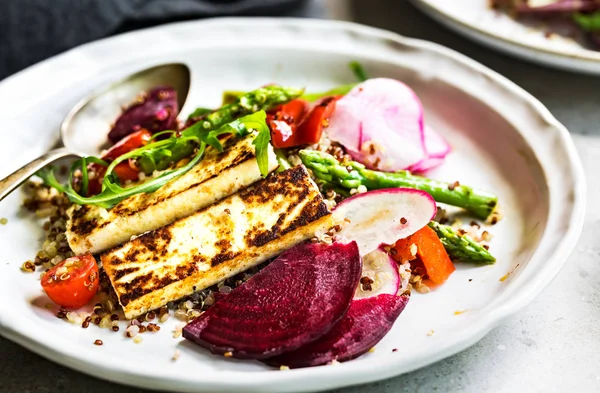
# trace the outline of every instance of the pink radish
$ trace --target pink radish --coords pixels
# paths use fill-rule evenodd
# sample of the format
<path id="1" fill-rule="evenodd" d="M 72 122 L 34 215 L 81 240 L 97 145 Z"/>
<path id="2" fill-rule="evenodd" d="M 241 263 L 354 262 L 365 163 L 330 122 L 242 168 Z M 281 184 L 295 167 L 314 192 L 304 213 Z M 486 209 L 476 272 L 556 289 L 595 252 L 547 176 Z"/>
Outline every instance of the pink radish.
<path id="1" fill-rule="evenodd" d="M 360 277 L 361 261 L 356 242 L 345 244 L 301 244 L 285 252 L 249 280 L 218 301 L 204 313 L 183 328 L 183 337 L 218 354 L 228 354 L 236 358 L 262 359 L 296 349 L 317 339 L 328 332 L 347 312 Z"/>
<path id="2" fill-rule="evenodd" d="M 424 172 L 440 165 L 444 162 L 445 157 L 451 152 L 451 146 L 444 138 L 430 127 L 426 125 L 424 129 L 425 144 L 428 157 L 422 161 L 408 168 L 411 172 Z"/>
<path id="3" fill-rule="evenodd" d="M 396 295 L 400 291 L 402 282 L 399 270 L 398 263 L 390 257 L 388 253 L 381 247 L 373 251 L 363 257 L 363 270 L 361 280 L 354 297 L 354 299 L 376 296 L 384 293 L 392 295 Z"/>
<path id="4" fill-rule="evenodd" d="M 319 339 L 296 350 L 264 360 L 267 364 L 278 367 L 283 365 L 292 368 L 296 368 L 323 365 L 335 360 L 341 362 L 353 359 L 367 352 L 377 344 L 389 331 L 400 314 L 404 309 L 409 299 L 407 295 L 398 296 L 386 294 L 360 299 L 353 301 L 346 315 L 327 333 Z"/>
<path id="5" fill-rule="evenodd" d="M 438 133 L 430 127 L 426 125 L 424 129 L 425 144 L 427 152 L 429 158 L 443 158 L 451 152 L 451 147 L 449 143 Z"/>
<path id="6" fill-rule="evenodd" d="M 392 244 L 399 239 L 409 236 L 425 226 L 436 215 L 437 209 L 434 199 L 427 193 L 419 190 L 404 188 L 394 188 L 371 191 L 355 195 L 343 201 L 335 207 L 333 214 L 336 221 L 342 223 L 342 228 L 337 235 L 341 241 L 355 240 L 358 244 L 361 256 L 364 256 L 375 250 L 382 244 Z"/>
<path id="7" fill-rule="evenodd" d="M 343 145 L 354 159 L 373 169 L 388 171 L 397 171 L 416 165 L 427 158 L 424 135 L 423 109 L 420 101 L 412 89 L 397 80 L 386 78 L 375 78 L 366 81 L 358 85 L 337 102 L 335 111 L 330 119 L 327 133 L 330 139 Z"/>

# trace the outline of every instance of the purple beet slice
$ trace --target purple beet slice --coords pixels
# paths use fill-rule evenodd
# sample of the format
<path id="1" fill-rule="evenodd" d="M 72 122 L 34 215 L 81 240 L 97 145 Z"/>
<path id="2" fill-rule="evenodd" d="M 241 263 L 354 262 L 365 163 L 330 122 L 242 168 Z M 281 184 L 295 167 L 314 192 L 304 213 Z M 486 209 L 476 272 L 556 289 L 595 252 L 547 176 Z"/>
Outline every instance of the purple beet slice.
<path id="1" fill-rule="evenodd" d="M 131 105 L 119 116 L 108 135 L 109 140 L 113 143 L 117 142 L 128 135 L 143 128 L 153 133 L 173 129 L 176 125 L 176 118 L 179 110 L 176 91 L 173 87 L 167 86 L 160 86 L 154 88 L 140 97 L 141 98 Z"/>
<path id="2" fill-rule="evenodd" d="M 264 360 L 267 364 L 278 367 L 284 365 L 292 368 L 296 368 L 323 365 L 335 360 L 342 362 L 353 359 L 367 352 L 381 340 L 389 331 L 400 314 L 404 309 L 409 299 L 408 295 L 399 296 L 386 294 L 381 294 L 376 296 L 354 300 L 345 316 L 326 334 L 317 340 L 294 351 L 289 352 Z"/>
<path id="3" fill-rule="evenodd" d="M 228 294 L 183 329 L 183 337 L 218 354 L 226 354 L 236 358 L 263 359 L 296 349 L 317 339 L 328 332 L 345 314 L 349 307 L 361 274 L 362 264 L 357 244 L 353 242 L 347 244 L 335 243 L 331 245 L 311 243 L 299 245 L 285 252 L 245 283 Z"/>

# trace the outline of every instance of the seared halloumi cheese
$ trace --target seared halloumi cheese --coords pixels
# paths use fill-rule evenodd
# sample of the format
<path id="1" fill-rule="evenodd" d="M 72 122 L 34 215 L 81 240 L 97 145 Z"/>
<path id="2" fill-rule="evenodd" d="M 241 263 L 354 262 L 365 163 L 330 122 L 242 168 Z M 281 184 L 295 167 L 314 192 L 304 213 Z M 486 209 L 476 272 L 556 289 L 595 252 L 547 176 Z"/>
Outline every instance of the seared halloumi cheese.
<path id="1" fill-rule="evenodd" d="M 134 236 L 159 228 L 171 223 L 236 192 L 261 179 L 261 175 L 256 160 L 253 142 L 255 133 L 242 138 L 231 138 L 223 141 L 224 152 L 209 147 L 201 161 L 185 174 L 169 182 L 154 192 L 134 195 L 122 201 L 109 210 L 94 205 L 74 205 L 69 212 L 66 234 L 69 245 L 76 254 L 101 252 L 129 240 Z M 277 158 L 269 145 L 269 173 L 277 168 Z"/>
<path id="2" fill-rule="evenodd" d="M 194 214 L 165 227 L 148 233 L 101 255 L 101 261 L 127 318 L 131 318 L 208 287 L 250 268 L 314 236 L 318 232 L 323 233 L 333 226 L 333 219 L 316 185 L 309 176 L 304 166 L 298 166 L 280 173 L 272 174 L 266 179 Z"/>

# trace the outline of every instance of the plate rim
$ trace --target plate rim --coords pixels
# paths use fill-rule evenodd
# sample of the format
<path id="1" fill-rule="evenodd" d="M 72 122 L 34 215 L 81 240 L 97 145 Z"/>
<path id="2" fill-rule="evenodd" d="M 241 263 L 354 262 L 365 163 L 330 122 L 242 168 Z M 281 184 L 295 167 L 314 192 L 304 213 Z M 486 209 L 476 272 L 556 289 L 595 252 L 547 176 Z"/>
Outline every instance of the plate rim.
<path id="1" fill-rule="evenodd" d="M 534 45 L 499 35 L 470 23 L 444 12 L 430 0 L 410 0 L 413 5 L 438 22 L 468 38 L 503 52 L 537 64 L 574 72 L 596 75 L 600 74 L 600 51 L 593 51 L 582 47 L 582 53 L 565 53 L 544 47 Z M 581 66 L 576 66 L 571 63 L 564 63 L 568 60 L 577 60 Z M 524 50 L 530 53 L 523 53 Z"/>
<path id="2" fill-rule="evenodd" d="M 565 264 L 581 233 L 585 215 L 585 193 L 586 185 L 583 167 L 567 130 L 549 111 L 544 105 L 527 92 L 506 78 L 477 62 L 453 50 L 427 41 L 404 37 L 393 32 L 349 22 L 294 18 L 213 18 L 202 20 L 179 22 L 139 30 L 85 44 L 30 67 L 0 82 L 0 92 L 9 88 L 48 63 L 58 63 L 76 57 L 82 48 L 106 45 L 118 37 L 154 34 L 166 29 L 188 26 L 216 24 L 228 26 L 248 26 L 257 25 L 274 29 L 287 27 L 332 29 L 360 36 L 368 36 L 375 39 L 416 49 L 432 52 L 437 56 L 447 57 L 495 82 L 531 106 L 557 136 L 564 147 L 574 185 L 574 198 L 568 227 L 561 242 L 555 247 L 555 253 L 536 279 L 535 284 L 523 289 L 490 313 L 475 328 L 458 333 L 459 338 L 451 345 L 447 345 L 433 356 L 418 361 L 398 372 L 393 366 L 392 353 L 369 364 L 353 362 L 343 363 L 335 367 L 321 367 L 293 370 L 289 372 L 263 372 L 259 373 L 231 371 L 211 373 L 229 377 L 226 381 L 204 375 L 202 381 L 182 375 L 176 378 L 155 375 L 150 378 L 143 371 L 143 367 L 133 367 L 128 370 L 119 370 L 107 363 L 100 366 L 89 357 L 82 356 L 81 352 L 68 347 L 59 347 L 60 342 L 49 345 L 35 338 L 35 329 L 24 330 L 15 319 L 9 320 L 0 313 L 0 334 L 22 346 L 52 361 L 85 373 L 115 382 L 152 389 L 168 389 L 180 391 L 232 391 L 281 388 L 305 391 L 341 387 L 371 382 L 399 375 L 425 366 L 457 353 L 473 345 L 495 327 L 530 303 L 549 283 Z M 308 376 L 312 379 L 310 384 L 305 384 Z M 541 242 L 548 234 L 544 231 Z M 530 258 L 536 256 L 537 249 Z"/>

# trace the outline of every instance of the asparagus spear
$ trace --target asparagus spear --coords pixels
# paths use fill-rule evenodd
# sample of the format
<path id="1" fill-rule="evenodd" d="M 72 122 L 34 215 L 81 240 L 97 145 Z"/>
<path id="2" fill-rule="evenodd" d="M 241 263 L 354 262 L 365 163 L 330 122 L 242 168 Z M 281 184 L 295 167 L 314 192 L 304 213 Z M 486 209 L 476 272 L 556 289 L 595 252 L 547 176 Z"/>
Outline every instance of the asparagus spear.
<path id="1" fill-rule="evenodd" d="M 479 218 L 486 219 L 492 212 L 497 204 L 497 197 L 484 191 L 475 190 L 468 186 L 451 184 L 414 175 L 406 171 L 390 173 L 366 169 L 364 165 L 352 161 L 342 165 L 332 156 L 323 152 L 311 150 L 300 150 L 299 155 L 303 163 L 314 172 L 315 176 L 331 183 L 336 184 L 347 189 L 355 189 L 362 185 L 369 190 L 402 187 L 418 189 L 429 193 L 437 202 L 444 203 L 462 208 L 470 212 Z"/>
<path id="2" fill-rule="evenodd" d="M 299 89 L 273 85 L 263 87 L 241 95 L 237 100 L 229 104 L 225 105 L 211 113 L 206 115 L 199 123 L 201 128 L 205 130 L 211 130 L 216 129 L 242 116 L 262 110 L 268 111 L 277 105 L 285 103 L 302 95 L 303 90 Z"/>
<path id="3" fill-rule="evenodd" d="M 454 231 L 452 227 L 441 224 L 435 221 L 431 221 L 428 225 L 437 233 L 448 254 L 452 261 L 469 262 L 479 264 L 493 264 L 496 260 L 483 246 L 472 239 L 467 235 L 460 235 Z"/>
<path id="4" fill-rule="evenodd" d="M 224 106 L 209 113 L 202 109 L 196 113 L 202 113 L 202 118 L 196 123 L 181 132 L 183 136 L 187 133 L 206 132 L 218 129 L 223 126 L 239 118 L 262 110 L 266 111 L 280 104 L 287 102 L 300 96 L 304 90 L 294 88 L 278 86 L 266 86 L 244 94 L 242 95 L 234 102 Z M 139 159 L 140 168 L 147 174 L 152 173 L 155 169 L 162 170 L 168 168 L 171 164 L 191 155 L 196 147 L 195 143 L 182 143 L 173 147 L 168 156 L 160 152 L 153 156 L 145 156 Z"/>

